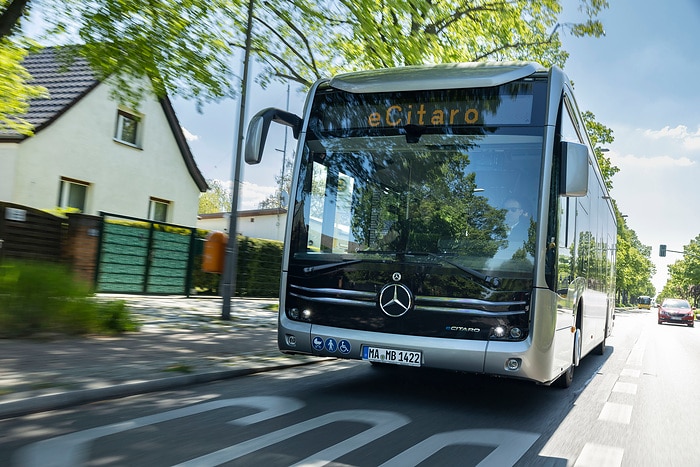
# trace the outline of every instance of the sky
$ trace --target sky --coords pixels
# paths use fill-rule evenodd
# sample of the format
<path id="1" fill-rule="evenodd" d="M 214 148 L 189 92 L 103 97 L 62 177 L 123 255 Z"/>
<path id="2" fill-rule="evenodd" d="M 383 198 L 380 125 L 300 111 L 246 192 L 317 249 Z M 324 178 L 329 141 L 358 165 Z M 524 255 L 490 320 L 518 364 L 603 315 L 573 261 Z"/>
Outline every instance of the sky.
<path id="1" fill-rule="evenodd" d="M 607 34 L 600 38 L 579 38 L 563 35 L 563 48 L 571 55 L 563 69 L 574 83 L 579 109 L 591 111 L 599 122 L 613 130 L 614 143 L 606 145 L 607 155 L 620 170 L 613 178 L 612 195 L 629 228 L 633 229 L 642 243 L 652 248 L 651 260 L 656 264 L 657 273 L 651 280 L 659 293 L 668 279 L 667 266 L 683 256 L 670 251 L 665 259 L 658 256 L 659 244 L 666 244 L 669 250 L 679 251 L 700 233 L 700 103 L 700 0 L 609 0 L 610 6 L 599 16 Z M 175 100 L 174 104 L 199 168 L 207 179 L 231 180 L 240 102 L 233 100 L 206 107 L 198 114 L 191 103 Z M 280 175 L 283 159 L 292 157 L 295 141 L 289 136 L 285 154 L 283 126 L 273 125 L 276 132 L 272 134 L 263 161 L 259 165 L 242 167 L 239 210 L 253 209 L 276 188 L 275 176 Z M 292 83 L 288 98 L 287 85 L 281 84 L 263 90 L 253 85 L 249 91 L 245 121 L 262 108 L 273 106 L 301 114 L 305 98 Z M 560 23 L 583 20 L 575 0 L 564 0 Z"/>

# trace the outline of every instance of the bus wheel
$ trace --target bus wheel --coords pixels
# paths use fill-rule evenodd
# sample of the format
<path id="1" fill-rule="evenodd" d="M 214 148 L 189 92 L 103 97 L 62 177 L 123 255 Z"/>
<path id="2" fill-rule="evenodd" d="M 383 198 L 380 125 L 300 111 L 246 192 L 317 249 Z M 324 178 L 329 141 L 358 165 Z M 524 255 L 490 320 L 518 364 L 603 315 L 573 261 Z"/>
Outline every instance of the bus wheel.
<path id="1" fill-rule="evenodd" d="M 572 361 L 572 363 L 570 366 L 554 383 L 555 386 L 561 388 L 568 388 L 571 386 L 573 379 L 575 366 Z"/>
<path id="2" fill-rule="evenodd" d="M 597 355 L 604 355 L 606 346 L 606 340 L 608 333 L 608 318 L 606 318 L 606 323 L 605 325 L 603 339 L 601 343 L 594 348 L 594 353 Z"/>
<path id="3" fill-rule="evenodd" d="M 581 342 L 580 335 L 580 330 L 577 329 L 575 333 L 573 351 L 571 364 L 567 370 L 555 380 L 554 385 L 560 388 L 569 388 L 573 381 L 575 367 L 580 357 Z"/>

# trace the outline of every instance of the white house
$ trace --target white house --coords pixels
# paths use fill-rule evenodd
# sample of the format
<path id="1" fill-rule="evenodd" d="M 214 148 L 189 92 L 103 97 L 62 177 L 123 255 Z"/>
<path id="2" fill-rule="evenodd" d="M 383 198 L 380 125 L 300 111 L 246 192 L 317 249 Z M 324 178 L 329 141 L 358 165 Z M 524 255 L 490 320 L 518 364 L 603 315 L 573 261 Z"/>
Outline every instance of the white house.
<path id="1" fill-rule="evenodd" d="M 287 213 L 287 209 L 277 208 L 272 208 L 268 209 L 262 209 L 239 211 L 236 229 L 238 234 L 246 237 L 280 241 L 284 241 L 284 236 Z M 230 213 L 226 212 L 218 212 L 220 213 L 200 214 L 197 224 L 198 228 L 206 230 L 226 232 L 228 234 L 230 222 Z"/>
<path id="2" fill-rule="evenodd" d="M 168 97 L 159 100 L 149 95 L 141 104 L 138 111 L 124 107 L 110 97 L 110 85 L 96 80 L 87 62 L 78 57 L 68 67 L 56 56 L 57 48 L 46 48 L 39 53 L 28 56 L 23 64 L 34 79 L 34 83 L 47 87 L 50 98 L 33 100 L 25 118 L 35 125 L 35 136 L 27 137 L 11 132 L 0 132 L 0 200 L 43 209 L 59 207 L 74 207 L 87 214 L 110 213 L 194 227 L 197 220 L 199 194 L 208 190 L 206 181 L 196 165 Z"/>

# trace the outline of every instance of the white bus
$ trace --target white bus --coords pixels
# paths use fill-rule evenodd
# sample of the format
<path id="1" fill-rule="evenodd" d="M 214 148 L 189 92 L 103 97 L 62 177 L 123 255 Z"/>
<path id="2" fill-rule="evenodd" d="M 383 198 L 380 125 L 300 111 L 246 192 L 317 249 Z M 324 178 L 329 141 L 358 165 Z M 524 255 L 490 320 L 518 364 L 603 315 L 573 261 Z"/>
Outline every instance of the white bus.
<path id="1" fill-rule="evenodd" d="M 246 162 L 259 163 L 271 121 L 290 126 L 298 140 L 281 275 L 278 344 L 281 352 L 363 360 L 373 363 L 437 368 L 516 378 L 568 387 L 581 357 L 592 351 L 603 354 L 613 318 L 615 273 L 616 219 L 567 76 L 557 67 L 549 69 L 530 62 L 448 64 L 387 69 L 349 73 L 317 81 L 308 93 L 303 118 L 278 109 L 264 109 L 251 119 L 246 142 Z"/>

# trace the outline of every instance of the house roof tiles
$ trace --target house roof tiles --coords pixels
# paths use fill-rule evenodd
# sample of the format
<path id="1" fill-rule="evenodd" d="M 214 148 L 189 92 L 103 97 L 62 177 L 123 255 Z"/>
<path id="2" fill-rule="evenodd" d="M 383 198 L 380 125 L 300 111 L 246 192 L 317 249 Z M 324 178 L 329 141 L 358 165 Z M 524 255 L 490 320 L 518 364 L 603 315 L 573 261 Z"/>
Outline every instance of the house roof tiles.
<path id="1" fill-rule="evenodd" d="M 48 47 L 26 57 L 23 64 L 33 79 L 32 83 L 46 88 L 50 94 L 47 98 L 33 99 L 29 102 L 29 110 L 23 117 L 33 125 L 36 134 L 49 125 L 74 105 L 100 83 L 87 61 L 83 58 L 72 54 L 70 58 L 62 56 L 60 47 Z M 159 99 L 165 115 L 189 172 L 201 192 L 207 191 L 208 186 L 192 155 L 169 99 L 165 98 Z M 0 142 L 20 142 L 28 137 L 15 132 L 0 132 Z"/>
<path id="2" fill-rule="evenodd" d="M 48 90 L 49 94 L 47 98 L 34 99 L 30 101 L 30 107 L 24 118 L 30 122 L 35 128 L 35 132 L 41 131 L 99 83 L 86 60 L 80 57 L 69 60 L 61 56 L 59 48 L 50 47 L 29 55 L 22 63 L 33 78 L 32 84 L 43 86 Z M 7 134 L 8 139 L 20 140 L 26 138 L 18 134 Z"/>

